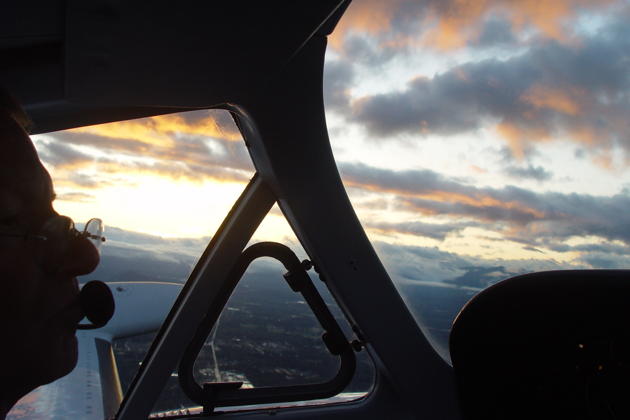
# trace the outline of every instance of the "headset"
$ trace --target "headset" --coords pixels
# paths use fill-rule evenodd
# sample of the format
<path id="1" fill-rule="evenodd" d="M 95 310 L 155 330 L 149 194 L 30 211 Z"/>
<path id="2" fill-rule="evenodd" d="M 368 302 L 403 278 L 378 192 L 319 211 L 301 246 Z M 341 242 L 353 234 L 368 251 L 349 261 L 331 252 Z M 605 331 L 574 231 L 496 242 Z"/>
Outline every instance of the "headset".
<path id="1" fill-rule="evenodd" d="M 111 290 L 103 281 L 94 280 L 85 284 L 82 288 L 79 295 L 79 300 L 82 311 L 87 319 L 92 324 L 80 324 L 76 327 L 83 330 L 94 329 L 104 327 L 112 317 L 115 309 L 115 304 Z"/>

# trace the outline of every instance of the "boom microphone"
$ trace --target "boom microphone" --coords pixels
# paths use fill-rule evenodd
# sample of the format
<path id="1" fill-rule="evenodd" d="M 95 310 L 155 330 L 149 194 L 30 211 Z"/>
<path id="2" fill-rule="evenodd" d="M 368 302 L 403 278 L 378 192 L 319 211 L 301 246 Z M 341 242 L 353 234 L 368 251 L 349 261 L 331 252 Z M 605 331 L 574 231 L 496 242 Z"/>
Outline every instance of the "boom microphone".
<path id="1" fill-rule="evenodd" d="M 115 309 L 115 305 L 112 293 L 108 286 L 102 281 L 95 280 L 87 283 L 82 287 L 79 296 L 80 305 L 85 316 L 92 324 L 79 324 L 76 329 L 94 329 L 102 327 L 112 318 Z"/>

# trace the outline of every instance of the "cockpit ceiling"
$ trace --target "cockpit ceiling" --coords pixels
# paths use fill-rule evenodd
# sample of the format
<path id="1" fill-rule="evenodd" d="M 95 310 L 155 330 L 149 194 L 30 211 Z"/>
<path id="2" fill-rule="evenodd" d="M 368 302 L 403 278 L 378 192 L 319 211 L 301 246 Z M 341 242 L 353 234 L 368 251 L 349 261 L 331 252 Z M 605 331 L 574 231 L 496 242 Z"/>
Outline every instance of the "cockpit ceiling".
<path id="1" fill-rule="evenodd" d="M 163 1 L 144 3 L 101 0 L 87 2 L 71 1 L 16 2 L 4 7 L 0 17 L 0 83 L 22 103 L 33 120 L 35 134 L 86 125 L 167 113 L 192 108 L 206 108 L 229 102 L 243 103 L 273 76 L 314 34 L 325 35 L 331 32 L 348 3 L 341 0 L 250 2 L 227 2 L 176 3 Z"/>

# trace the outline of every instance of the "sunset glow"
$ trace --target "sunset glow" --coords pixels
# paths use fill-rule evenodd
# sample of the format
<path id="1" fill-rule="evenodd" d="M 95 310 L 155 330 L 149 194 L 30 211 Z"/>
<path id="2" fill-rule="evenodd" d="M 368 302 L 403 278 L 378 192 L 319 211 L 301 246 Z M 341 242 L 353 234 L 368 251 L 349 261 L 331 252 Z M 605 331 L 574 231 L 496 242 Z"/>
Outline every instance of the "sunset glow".
<path id="1" fill-rule="evenodd" d="M 546 2 L 501 0 L 428 2 L 400 0 L 390 2 L 354 1 L 330 38 L 324 88 L 329 133 L 340 173 L 363 225 L 387 266 L 404 254 L 418 266 L 423 265 L 429 278 L 455 277 L 466 267 L 478 264 L 501 268 L 503 274 L 539 269 L 628 267 L 630 246 L 630 119 L 630 79 L 627 72 L 630 32 L 626 23 L 630 13 L 628 2 L 591 0 Z M 211 110 L 153 117 L 41 135 L 35 139 L 40 155 L 54 176 L 58 197 L 56 209 L 79 220 L 100 216 L 112 227 L 170 238 L 212 236 L 254 171 L 240 134 L 227 111 Z M 295 240 L 278 210 L 273 211 L 256 236 L 268 240 Z"/>

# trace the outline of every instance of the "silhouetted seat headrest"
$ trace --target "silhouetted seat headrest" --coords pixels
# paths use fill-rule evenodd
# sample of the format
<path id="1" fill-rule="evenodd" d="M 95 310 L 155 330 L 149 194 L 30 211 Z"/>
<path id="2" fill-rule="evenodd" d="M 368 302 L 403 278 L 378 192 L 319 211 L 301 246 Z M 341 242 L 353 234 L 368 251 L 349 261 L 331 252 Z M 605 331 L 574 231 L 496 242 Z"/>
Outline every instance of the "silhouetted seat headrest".
<path id="1" fill-rule="evenodd" d="M 630 270 L 578 270 L 542 272 L 518 276 L 499 283 L 479 293 L 462 310 L 454 322 L 450 338 L 450 349 L 464 413 L 468 419 L 569 419 L 630 418 L 630 286 Z"/>

